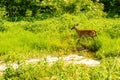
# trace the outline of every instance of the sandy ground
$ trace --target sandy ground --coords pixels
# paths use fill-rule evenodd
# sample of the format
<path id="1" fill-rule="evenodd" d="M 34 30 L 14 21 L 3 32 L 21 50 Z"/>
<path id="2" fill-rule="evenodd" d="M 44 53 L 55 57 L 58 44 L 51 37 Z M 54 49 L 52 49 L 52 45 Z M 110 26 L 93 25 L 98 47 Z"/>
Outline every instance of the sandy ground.
<path id="1" fill-rule="evenodd" d="M 26 60 L 25 61 L 25 62 L 18 65 L 17 63 L 7 64 L 2 61 L 0 63 L 1 63 L 0 66 L 0 76 L 2 76 L 4 71 L 7 69 L 7 65 L 8 65 L 14 68 L 15 69 L 17 69 L 19 66 L 20 65 L 28 64 L 33 63 L 37 64 L 38 62 L 43 61 L 47 61 L 50 65 L 51 63 L 51 65 L 59 60 L 62 60 L 67 64 L 65 65 L 73 63 L 71 64 L 77 64 L 75 65 L 79 64 L 83 64 L 89 66 L 95 66 L 100 65 L 100 62 L 92 59 L 86 58 L 82 56 L 80 56 L 73 54 L 75 55 L 71 54 L 73 55 L 69 55 L 62 57 L 54 57 L 48 56 L 45 58 L 33 58 Z"/>
<path id="2" fill-rule="evenodd" d="M 29 64 L 30 63 L 38 63 L 38 62 L 46 60 L 48 63 L 52 64 L 57 61 L 59 60 L 63 60 L 66 64 L 74 63 L 72 64 L 84 64 L 90 66 L 95 66 L 100 64 L 100 62 L 95 60 L 86 58 L 82 56 L 80 56 L 73 54 L 75 55 L 71 54 L 73 55 L 69 55 L 62 57 L 54 57 L 48 56 L 45 58 L 32 58 L 25 61 L 25 63 Z M 7 67 L 8 66 L 4 63 L 3 63 L 1 64 L 0 65 L 0 72 L 4 71 Z M 15 69 L 16 69 L 20 66 L 16 63 L 11 63 L 13 64 L 8 64 L 11 66 Z"/>

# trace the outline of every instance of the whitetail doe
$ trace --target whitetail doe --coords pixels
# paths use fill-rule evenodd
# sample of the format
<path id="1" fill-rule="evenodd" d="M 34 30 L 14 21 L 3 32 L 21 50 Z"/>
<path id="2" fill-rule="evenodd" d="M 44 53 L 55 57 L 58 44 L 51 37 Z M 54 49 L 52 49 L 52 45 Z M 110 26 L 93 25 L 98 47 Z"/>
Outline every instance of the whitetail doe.
<path id="1" fill-rule="evenodd" d="M 94 41 L 94 37 L 97 36 L 96 33 L 96 31 L 94 30 L 78 30 L 77 28 L 78 24 L 74 24 L 73 28 L 70 28 L 72 29 L 70 30 L 75 29 L 80 38 L 83 37 L 91 37 Z"/>

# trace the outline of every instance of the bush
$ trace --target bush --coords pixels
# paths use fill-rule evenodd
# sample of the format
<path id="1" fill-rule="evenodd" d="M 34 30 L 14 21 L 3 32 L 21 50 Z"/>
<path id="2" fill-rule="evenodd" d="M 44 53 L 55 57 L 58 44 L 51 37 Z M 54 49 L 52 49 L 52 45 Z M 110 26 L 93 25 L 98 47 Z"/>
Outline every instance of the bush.
<path id="1" fill-rule="evenodd" d="M 119 11 L 120 7 L 120 0 L 100 0 L 99 2 L 103 3 L 104 5 L 104 11 L 107 12 L 108 12 L 108 17 L 116 17 L 120 17 L 119 14 L 120 16 L 120 9 Z M 116 15 L 117 15 L 118 16 L 116 16 Z"/>
<path id="2" fill-rule="evenodd" d="M 8 27 L 3 24 L 5 23 L 1 22 L 0 23 L 0 32 L 4 32 L 8 30 Z"/>
<path id="3" fill-rule="evenodd" d="M 43 0 L 39 1 L 29 0 L 24 0 L 26 1 L 22 0 L 16 1 L 17 0 L 8 1 L 10 0 L 4 1 L 6 0 L 2 0 L 2 3 L 1 4 L 5 6 L 5 9 L 7 14 L 5 14 L 5 16 L 14 17 L 18 17 L 20 16 L 25 17 L 27 16 L 27 12 L 30 11 L 29 15 L 33 17 L 36 17 L 38 19 L 46 19 L 51 17 L 58 16 L 62 14 L 68 13 L 73 14 L 79 15 L 80 14 L 84 14 L 89 18 L 93 18 L 95 15 L 95 17 L 104 16 L 103 9 L 103 5 L 98 3 L 94 3 L 90 0 L 72 0 L 68 1 L 62 0 L 57 1 L 53 0 Z M 13 19 L 14 21 L 14 18 Z"/>
<path id="4" fill-rule="evenodd" d="M 56 28 L 56 26 L 52 25 L 53 26 L 48 25 L 52 22 L 48 20 L 46 22 L 42 21 L 44 22 L 41 21 L 41 23 L 35 23 L 31 24 L 33 23 L 28 23 L 23 26 L 24 30 L 25 30 L 35 33 L 43 33 L 53 29 L 55 30 Z M 47 24 L 47 22 L 48 22 L 48 23 Z"/>
<path id="5" fill-rule="evenodd" d="M 96 40 L 92 42 L 92 43 L 89 47 L 90 51 L 95 52 L 99 50 L 101 48 L 102 44 L 99 40 Z"/>
<path id="6" fill-rule="evenodd" d="M 35 33 L 40 32 L 41 28 L 41 25 L 35 24 L 29 24 L 28 26 L 28 24 L 24 26 L 24 30 L 27 30 Z"/>
<path id="7" fill-rule="evenodd" d="M 118 38 L 120 37 L 120 25 L 118 24 L 119 25 L 114 25 L 114 26 L 108 29 L 107 28 L 107 33 L 109 33 L 109 34 L 111 38 L 111 39 Z"/>

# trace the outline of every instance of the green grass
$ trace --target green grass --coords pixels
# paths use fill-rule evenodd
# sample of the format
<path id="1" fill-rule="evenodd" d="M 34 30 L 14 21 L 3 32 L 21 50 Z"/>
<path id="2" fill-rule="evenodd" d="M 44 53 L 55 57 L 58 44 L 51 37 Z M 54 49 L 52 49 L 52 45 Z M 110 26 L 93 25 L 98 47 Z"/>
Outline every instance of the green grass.
<path id="1" fill-rule="evenodd" d="M 118 30 L 120 26 L 120 22 L 119 18 L 117 19 L 108 19 L 104 18 L 94 19 L 80 18 L 79 16 L 75 16 L 67 14 L 65 14 L 61 16 L 62 17 L 47 19 L 42 21 L 26 22 L 28 21 L 12 22 L 3 21 L 4 25 L 2 26 L 7 26 L 7 31 L 3 32 L 0 32 L 0 55 L 3 56 L 12 55 L 12 53 L 17 53 L 15 54 L 23 56 L 25 52 L 26 56 L 30 54 L 31 55 L 27 57 L 31 57 L 37 55 L 43 55 L 47 53 L 51 55 L 52 53 L 56 53 L 55 55 L 60 52 L 62 53 L 60 54 L 65 54 L 73 51 L 73 49 L 76 49 L 76 46 L 80 46 L 81 45 L 76 45 L 76 42 L 78 38 L 78 36 L 74 30 L 71 30 L 72 26 L 76 23 L 79 23 L 78 29 L 95 29 L 97 32 L 97 36 L 95 39 L 102 43 L 101 46 L 100 51 L 99 49 L 96 53 L 96 56 L 99 58 L 116 55 L 120 55 L 120 41 L 119 34 L 117 35 L 118 34 L 113 32 L 114 28 L 112 27 L 116 26 Z M 91 43 L 92 40 L 87 39 L 89 40 L 85 41 L 82 41 L 86 44 Z M 111 38 L 112 31 L 114 35 L 115 33 L 115 38 Z M 33 52 L 33 56 L 32 54 Z M 118 31 L 119 33 L 119 30 Z"/>
<path id="2" fill-rule="evenodd" d="M 35 64 L 28 64 L 22 65 L 17 69 L 15 70 L 11 67 L 9 67 L 9 68 L 5 70 L 3 77 L 0 79 L 4 79 L 8 80 L 10 79 L 15 80 L 19 80 L 23 79 L 28 80 L 57 80 L 55 79 L 59 80 L 63 79 L 64 80 L 75 80 L 73 79 L 80 80 L 119 80 L 120 78 L 120 58 L 114 57 L 116 58 L 109 58 L 103 59 L 101 60 L 101 64 L 98 66 L 91 67 L 89 66 L 83 65 L 79 65 L 71 64 L 67 65 L 62 61 L 61 60 L 57 62 L 52 65 L 48 65 L 50 64 L 46 62 L 48 61 L 43 62 L 43 61 L 38 63 L 37 65 Z"/>
<path id="3" fill-rule="evenodd" d="M 120 78 L 120 69 L 119 65 L 120 61 L 119 62 L 120 50 L 120 30 L 119 32 L 120 26 L 120 18 L 114 19 L 100 18 L 88 19 L 84 16 L 76 16 L 68 14 L 64 14 L 59 17 L 46 19 L 47 20 L 35 21 L 30 22 L 24 21 L 14 22 L 2 21 L 2 30 L 6 29 L 4 30 L 6 31 L 0 31 L 0 60 L 4 60 L 6 63 L 9 62 L 14 62 L 23 60 L 23 61 L 29 58 L 37 58 L 50 55 L 53 56 L 61 56 L 65 55 L 72 54 L 72 53 L 82 55 L 100 60 L 101 62 L 100 66 L 93 67 L 89 67 L 85 65 L 72 65 L 74 64 L 67 65 L 62 61 L 58 61 L 58 62 L 51 66 L 47 63 L 40 62 L 38 65 L 31 64 L 27 65 L 23 65 L 21 66 L 16 70 L 9 68 L 4 72 L 4 77 L 3 75 L 1 79 L 9 79 L 18 80 L 25 79 L 32 80 L 37 79 L 37 80 L 41 79 L 43 80 L 47 79 L 52 80 L 58 79 L 59 80 L 63 79 L 64 80 L 70 80 L 74 79 L 79 80 L 91 80 L 89 79 L 96 80 L 119 80 Z M 78 36 L 74 30 L 71 30 L 72 26 L 77 23 L 79 24 L 78 28 L 81 29 L 95 29 L 97 32 L 97 37 L 95 37 L 95 42 L 91 39 L 89 38 L 84 41 L 83 39 L 81 42 L 83 45 L 88 47 L 91 51 L 86 52 L 82 51 L 77 51 L 77 48 L 80 48 L 81 46 L 80 44 L 76 44 L 77 42 Z"/>

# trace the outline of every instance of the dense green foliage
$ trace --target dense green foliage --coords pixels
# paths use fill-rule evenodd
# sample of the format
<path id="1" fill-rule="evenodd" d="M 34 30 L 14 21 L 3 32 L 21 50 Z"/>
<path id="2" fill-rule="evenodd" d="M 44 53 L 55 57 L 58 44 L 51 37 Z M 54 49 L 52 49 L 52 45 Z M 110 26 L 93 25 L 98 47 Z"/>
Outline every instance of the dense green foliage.
<path id="1" fill-rule="evenodd" d="M 119 11 L 120 7 L 120 0 L 93 0 L 91 1 L 96 2 L 104 4 L 104 11 L 108 13 L 107 17 L 120 17 L 119 14 L 120 16 L 120 9 Z"/>
<path id="2" fill-rule="evenodd" d="M 115 38 L 119 38 L 120 36 L 120 25 L 115 25 L 111 27 L 112 28 L 107 29 L 107 31 L 112 39 Z"/>
<path id="3" fill-rule="evenodd" d="M 81 47 L 87 48 L 88 49 L 93 52 L 96 52 L 96 56 L 100 58 L 109 56 L 113 56 L 120 55 L 120 47 L 119 30 L 120 20 L 118 19 L 113 20 L 111 19 L 104 19 L 106 18 L 100 19 L 87 19 L 86 17 L 82 16 L 77 16 L 66 14 L 65 14 L 58 18 L 53 18 L 40 21 L 30 22 L 23 21 L 21 22 L 3 22 L 3 29 L 6 29 L 5 26 L 7 26 L 7 31 L 5 32 L 0 32 L 1 41 L 0 42 L 0 54 L 2 55 L 9 54 L 12 56 L 13 51 L 19 55 L 21 53 L 36 53 L 36 51 L 41 53 L 42 52 L 48 53 L 61 52 L 61 51 L 66 52 L 64 53 L 70 52 L 74 49 Z M 72 26 L 73 28 L 74 23 L 79 23 L 78 29 L 95 29 L 97 32 L 97 37 L 95 37 L 95 41 L 94 41 L 90 38 L 84 40 L 83 38 L 79 43 L 81 44 L 77 44 L 77 42 L 78 36 L 74 30 L 71 30 Z"/>
<path id="4" fill-rule="evenodd" d="M 97 41 L 93 41 L 93 43 L 89 46 L 90 50 L 91 51 L 95 52 L 99 50 L 102 46 L 102 43 L 100 41 L 96 40 Z"/>
<path id="5" fill-rule="evenodd" d="M 120 80 L 120 59 L 119 61 L 120 53 L 120 18 L 118 18 L 120 14 L 119 9 L 119 0 L 68 0 L 12 0 L 0 0 L 0 60 L 7 63 L 16 62 L 19 64 L 23 61 L 30 58 L 34 58 L 45 57 L 49 55 L 54 56 L 60 56 L 67 55 L 72 53 L 100 60 L 101 62 L 100 66 L 91 67 L 84 65 L 75 65 L 73 64 L 67 65 L 61 60 L 52 65 L 48 65 L 47 61 L 43 62 L 39 62 L 38 64 L 26 64 L 22 65 L 16 70 L 10 67 L 6 69 L 3 75 L 0 79 L 5 80 L 32 80 L 47 80 L 45 79 L 52 80 L 57 80 L 55 79 L 62 80 L 60 79 L 67 80 L 77 79 L 80 80 Z M 81 38 L 79 42 L 76 41 L 80 38 L 79 37 L 75 30 L 71 30 L 74 24 L 79 23 L 78 29 L 82 29 L 82 30 L 86 29 L 90 30 L 92 29 L 97 31 L 97 36 L 93 39 L 89 38 Z M 113 17 L 115 18 L 106 18 L 106 14 L 109 17 Z"/>
<path id="6" fill-rule="evenodd" d="M 7 26 L 5 26 L 3 22 L 0 22 L 0 32 L 4 32 L 7 31 Z"/>
<path id="7" fill-rule="evenodd" d="M 100 3 L 101 1 L 104 5 L 104 11 L 108 12 L 108 17 L 119 17 L 120 13 L 120 9 L 119 11 L 120 7 L 120 0 L 100 0 Z"/>
<path id="8" fill-rule="evenodd" d="M 69 0 L 71 1 L 63 0 L 56 0 L 58 1 L 54 0 L 11 0 L 13 1 L 7 0 L 1 0 L 0 2 L 0 6 L 4 8 L 5 8 L 6 14 L 5 12 L 4 16 L 15 17 L 24 17 L 29 15 L 30 16 L 38 17 L 38 16 L 42 18 L 43 19 L 49 17 L 58 16 L 65 13 L 76 14 L 81 13 L 85 13 L 87 15 L 89 14 L 90 17 L 95 16 L 99 15 L 103 16 L 102 10 L 103 11 L 108 12 L 108 17 L 119 17 L 120 13 L 119 11 L 120 5 L 120 1 L 118 0 L 98 0 L 100 1 L 96 0 Z"/>
<path id="9" fill-rule="evenodd" d="M 87 14 L 85 15 L 91 18 L 94 14 L 94 16 L 104 16 L 103 11 L 102 13 L 103 8 L 102 4 L 94 3 L 90 0 L 79 0 L 81 1 L 75 0 L 67 1 L 61 0 L 55 1 L 57 0 L 39 0 L 41 1 L 37 0 L 36 1 L 34 0 L 11 0 L 13 1 L 6 0 L 2 0 L 1 3 L 5 9 L 6 13 L 6 14 L 3 15 L 5 16 L 14 17 L 14 18 L 22 16 L 24 17 L 29 15 L 31 16 L 38 17 L 42 19 L 45 19 L 49 17 L 58 16 L 65 13 L 76 14 L 83 13 Z"/>
<path id="10" fill-rule="evenodd" d="M 8 15 L 10 17 L 23 16 L 27 15 L 26 14 L 27 9 L 31 9 L 32 11 L 32 15 L 36 14 L 36 9 L 38 9 L 37 6 L 38 8 L 37 3 L 36 5 L 34 0 L 10 0 L 12 1 L 8 0 L 1 0 L 1 4 L 3 5 L 3 8 L 4 6 L 7 13 L 6 15 Z"/>

